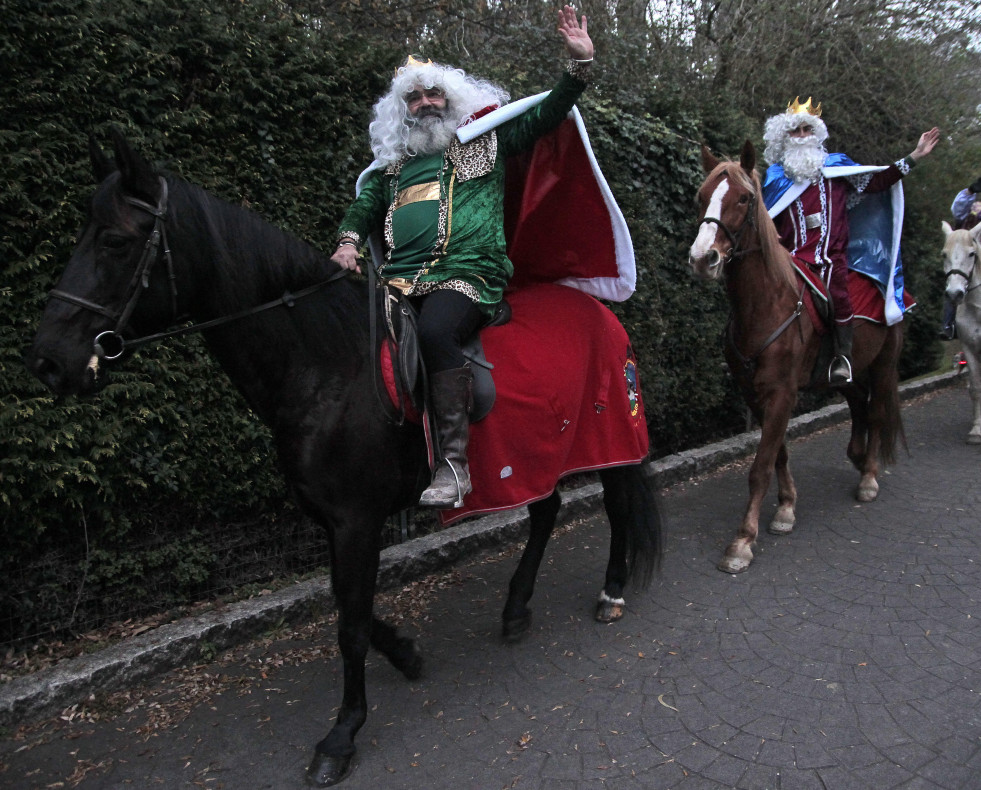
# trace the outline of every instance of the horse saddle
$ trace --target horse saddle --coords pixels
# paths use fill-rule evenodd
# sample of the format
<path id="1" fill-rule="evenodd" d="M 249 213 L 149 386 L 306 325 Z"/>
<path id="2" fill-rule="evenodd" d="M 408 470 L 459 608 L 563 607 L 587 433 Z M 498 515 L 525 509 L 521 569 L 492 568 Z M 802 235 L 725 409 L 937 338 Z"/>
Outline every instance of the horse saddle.
<path id="1" fill-rule="evenodd" d="M 428 394 L 416 328 L 416 311 L 399 289 L 391 288 L 386 301 L 386 314 L 389 330 L 396 343 L 397 353 L 392 357 L 397 385 L 402 395 L 407 394 L 413 407 L 420 414 L 424 411 Z M 473 406 L 469 421 L 476 422 L 487 416 L 496 401 L 496 389 L 492 374 L 493 366 L 486 358 L 479 332 L 488 327 L 506 324 L 511 318 L 511 306 L 503 299 L 492 317 L 462 345 L 463 354 L 470 363 L 473 374 Z"/>

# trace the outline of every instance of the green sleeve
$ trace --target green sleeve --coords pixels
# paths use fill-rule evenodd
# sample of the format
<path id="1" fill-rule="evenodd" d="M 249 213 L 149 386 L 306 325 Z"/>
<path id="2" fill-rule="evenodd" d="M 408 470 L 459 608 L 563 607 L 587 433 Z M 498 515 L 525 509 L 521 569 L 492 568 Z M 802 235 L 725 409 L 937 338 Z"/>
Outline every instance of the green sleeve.
<path id="1" fill-rule="evenodd" d="M 354 232 L 363 244 L 372 232 L 381 229 L 389 203 L 387 186 L 383 171 L 379 169 L 372 172 L 365 181 L 359 195 L 348 208 L 339 226 L 338 235 L 342 235 L 346 232 Z"/>
<path id="2" fill-rule="evenodd" d="M 526 112 L 500 126 L 497 131 L 499 149 L 505 157 L 531 148 L 537 139 L 558 126 L 567 115 L 587 85 L 566 72 L 561 77 L 556 85 L 542 102 Z"/>

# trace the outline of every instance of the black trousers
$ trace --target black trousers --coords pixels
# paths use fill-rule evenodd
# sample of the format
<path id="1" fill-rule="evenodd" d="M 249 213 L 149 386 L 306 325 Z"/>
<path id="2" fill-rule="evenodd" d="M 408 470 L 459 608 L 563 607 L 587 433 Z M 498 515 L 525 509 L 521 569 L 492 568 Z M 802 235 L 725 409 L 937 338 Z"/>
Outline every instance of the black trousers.
<path id="1" fill-rule="evenodd" d="M 466 361 L 461 349 L 463 344 L 484 323 L 484 314 L 472 300 L 458 291 L 446 289 L 434 291 L 423 296 L 411 298 L 411 302 L 417 313 L 417 332 L 421 353 L 428 375 L 451 369 L 462 367 Z"/>

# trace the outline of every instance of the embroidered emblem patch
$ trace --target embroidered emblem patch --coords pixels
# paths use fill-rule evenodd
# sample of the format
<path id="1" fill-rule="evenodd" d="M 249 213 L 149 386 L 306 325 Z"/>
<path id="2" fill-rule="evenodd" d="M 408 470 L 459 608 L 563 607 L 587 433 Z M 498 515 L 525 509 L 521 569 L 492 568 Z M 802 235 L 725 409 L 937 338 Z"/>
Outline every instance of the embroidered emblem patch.
<path id="1" fill-rule="evenodd" d="M 636 364 L 633 358 L 628 357 L 627 361 L 624 367 L 624 374 L 627 386 L 627 392 L 631 417 L 637 417 L 640 410 L 640 401 L 638 387 L 638 377 Z"/>

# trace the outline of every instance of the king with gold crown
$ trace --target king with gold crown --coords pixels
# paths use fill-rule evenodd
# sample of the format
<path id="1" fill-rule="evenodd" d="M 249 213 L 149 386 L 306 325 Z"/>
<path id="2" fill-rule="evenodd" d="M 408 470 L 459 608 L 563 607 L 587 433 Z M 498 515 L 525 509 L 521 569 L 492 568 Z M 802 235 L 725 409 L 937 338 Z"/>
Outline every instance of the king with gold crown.
<path id="1" fill-rule="evenodd" d="M 574 104 L 586 87 L 594 50 L 585 19 L 567 5 L 558 12 L 558 31 L 567 55 L 567 68 L 551 91 L 509 104 L 509 95 L 497 84 L 468 75 L 462 70 L 413 55 L 395 70 L 390 90 L 375 105 L 369 135 L 374 160 L 358 181 L 357 196 L 341 220 L 332 262 L 351 270 L 361 271 L 360 249 L 369 241 L 374 265 L 382 281 L 403 293 L 415 311 L 420 351 L 429 382 L 430 412 L 434 415 L 437 461 L 432 483 L 422 494 L 420 505 L 458 509 L 472 486 L 467 458 L 473 374 L 461 347 L 496 310 L 514 273 L 515 239 L 505 238 L 505 172 L 508 159 L 532 150 L 543 137 L 557 132 L 562 123 L 582 123 Z M 613 202 L 610 216 L 591 233 L 594 240 L 606 233 L 621 234 L 615 248 L 622 268 L 613 277 L 595 278 L 601 297 L 624 300 L 633 290 L 633 255 L 625 224 Z M 589 150 L 584 171 L 576 179 L 605 184 Z M 548 251 L 561 261 L 574 262 L 582 250 Z M 535 191 L 535 200 L 550 206 L 547 182 Z M 577 238 L 556 226 L 551 235 L 558 241 Z M 551 211 L 553 220 L 560 214 L 575 222 L 576 212 Z M 539 210 L 531 221 L 538 224 L 551 221 Z M 559 186 L 565 194 L 585 195 L 587 191 Z M 574 231 L 584 233 L 590 222 L 580 220 Z M 586 283 L 571 268 L 565 275 Z"/>
<path id="2" fill-rule="evenodd" d="M 843 386 L 852 382 L 851 361 L 853 307 L 851 290 L 860 289 L 868 279 L 875 283 L 884 303 L 882 314 L 869 315 L 865 309 L 859 317 L 891 324 L 899 322 L 910 302 L 903 289 L 900 243 L 903 218 L 903 193 L 900 181 L 920 159 L 931 152 L 940 138 L 937 127 L 922 134 L 914 151 L 889 166 L 860 166 L 841 153 L 827 153 L 828 128 L 821 117 L 821 103 L 814 104 L 810 96 L 803 104 L 797 96 L 784 112 L 769 118 L 764 125 L 765 158 L 769 164 L 763 187 L 764 201 L 776 225 L 783 246 L 790 251 L 797 269 L 809 271 L 824 281 L 832 306 L 835 355 L 828 372 L 831 386 Z M 867 280 L 853 281 L 850 290 L 849 277 L 863 277 Z"/>

